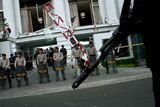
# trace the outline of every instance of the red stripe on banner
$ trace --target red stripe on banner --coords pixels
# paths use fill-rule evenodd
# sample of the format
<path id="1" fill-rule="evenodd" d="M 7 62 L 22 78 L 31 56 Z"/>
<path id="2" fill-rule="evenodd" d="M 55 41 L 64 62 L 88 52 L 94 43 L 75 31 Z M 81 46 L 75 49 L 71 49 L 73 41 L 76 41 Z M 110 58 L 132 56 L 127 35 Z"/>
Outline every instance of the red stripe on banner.
<path id="1" fill-rule="evenodd" d="M 52 3 L 48 2 L 47 3 L 43 5 L 43 7 L 48 13 L 55 8 L 50 4 Z M 48 7 L 50 8 L 47 8 Z"/>
<path id="2" fill-rule="evenodd" d="M 82 51 L 83 55 L 84 56 L 88 59 L 85 59 L 85 63 L 83 64 L 88 65 L 89 65 L 89 62 L 86 51 L 83 46 L 83 45 L 79 43 L 72 32 L 71 28 L 66 26 L 64 23 L 64 20 L 61 18 L 62 17 L 57 14 L 55 14 L 53 10 L 54 10 L 54 8 L 50 2 L 47 2 L 47 3 L 43 5 L 43 8 L 48 12 L 46 13 L 50 14 L 50 16 L 52 19 L 54 24 L 58 27 L 60 27 L 58 28 L 62 31 L 61 32 L 65 38 L 69 41 L 73 49 L 75 45 L 78 45 L 79 46 L 81 51 Z"/>

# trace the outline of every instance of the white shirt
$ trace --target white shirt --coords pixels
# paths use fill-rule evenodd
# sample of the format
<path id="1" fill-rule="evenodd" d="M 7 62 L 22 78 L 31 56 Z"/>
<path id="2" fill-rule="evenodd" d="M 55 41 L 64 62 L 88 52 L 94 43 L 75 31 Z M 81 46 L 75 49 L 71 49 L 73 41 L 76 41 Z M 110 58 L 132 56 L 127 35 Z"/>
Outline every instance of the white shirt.
<path id="1" fill-rule="evenodd" d="M 9 68 L 10 63 L 9 60 L 10 59 L 5 58 L 7 59 L 2 59 L 0 62 L 0 63 L 3 69 L 4 68 Z"/>

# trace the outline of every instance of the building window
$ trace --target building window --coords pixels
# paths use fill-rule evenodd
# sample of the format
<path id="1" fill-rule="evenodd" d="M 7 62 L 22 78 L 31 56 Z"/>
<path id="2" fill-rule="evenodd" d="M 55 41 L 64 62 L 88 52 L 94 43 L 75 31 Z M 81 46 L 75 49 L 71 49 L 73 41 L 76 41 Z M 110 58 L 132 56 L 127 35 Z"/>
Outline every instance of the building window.
<path id="1" fill-rule="evenodd" d="M 21 15 L 22 29 L 23 33 L 30 32 L 34 32 L 38 30 L 43 29 L 45 27 L 51 26 L 52 24 L 52 23 L 51 19 L 47 13 L 43 8 L 42 5 L 43 5 L 47 2 L 51 0 L 36 0 L 38 1 L 32 0 L 20 0 L 20 4 L 21 10 L 20 8 Z"/>
<path id="2" fill-rule="evenodd" d="M 100 24 L 102 23 L 102 19 L 101 18 L 99 9 L 98 0 L 69 0 L 70 13 L 71 17 L 71 21 L 73 25 L 77 27 L 79 26 L 92 25 L 96 24 Z"/>

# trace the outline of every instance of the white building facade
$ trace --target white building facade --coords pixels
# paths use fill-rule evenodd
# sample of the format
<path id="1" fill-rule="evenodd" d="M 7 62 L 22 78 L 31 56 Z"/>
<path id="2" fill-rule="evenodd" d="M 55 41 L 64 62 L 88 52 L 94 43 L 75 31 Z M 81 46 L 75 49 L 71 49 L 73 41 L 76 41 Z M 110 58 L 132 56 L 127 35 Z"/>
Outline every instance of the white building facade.
<path id="1" fill-rule="evenodd" d="M 96 47 L 101 47 L 103 44 L 103 39 L 109 39 L 111 35 L 111 32 L 115 30 L 119 24 L 119 19 L 123 3 L 123 0 L 50 0 L 0 0 L 0 14 L 1 22 L 0 20 L 1 34 L 3 31 L 3 23 L 2 19 L 5 18 L 8 24 L 11 29 L 10 37 L 13 39 L 4 40 L 0 40 L 0 53 L 6 53 L 8 55 L 14 52 L 19 51 L 31 53 L 33 52 L 34 48 L 42 46 L 54 46 L 52 45 L 60 46 L 64 44 L 70 54 L 71 47 L 70 45 L 63 36 L 58 28 L 54 25 L 52 20 L 45 10 L 43 9 L 43 5 L 50 1 L 54 8 L 54 12 L 60 16 L 61 16 L 67 26 L 71 26 L 76 37 L 80 41 L 87 42 L 89 37 L 93 37 L 94 41 Z M 131 48 L 129 48 L 130 56 L 132 56 Z M 110 35 L 102 38 L 103 34 Z M 102 42 L 98 44 L 96 41 Z M 97 52 L 98 50 L 100 48 L 97 48 Z"/>

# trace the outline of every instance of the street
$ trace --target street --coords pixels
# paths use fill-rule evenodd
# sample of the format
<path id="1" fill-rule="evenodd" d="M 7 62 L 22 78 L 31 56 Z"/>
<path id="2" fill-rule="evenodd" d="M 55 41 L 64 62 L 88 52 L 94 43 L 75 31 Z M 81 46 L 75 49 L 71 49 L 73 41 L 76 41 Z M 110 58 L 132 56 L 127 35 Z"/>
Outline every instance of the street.
<path id="1" fill-rule="evenodd" d="M 101 86 L 89 88 L 81 89 L 77 89 L 69 91 L 58 92 L 46 94 L 29 96 L 23 97 L 12 98 L 0 100 L 0 107 L 154 107 L 154 102 L 152 90 L 152 85 L 151 78 L 145 78 L 147 79 L 134 80 L 134 81 L 119 83 L 114 84 L 110 85 Z"/>

